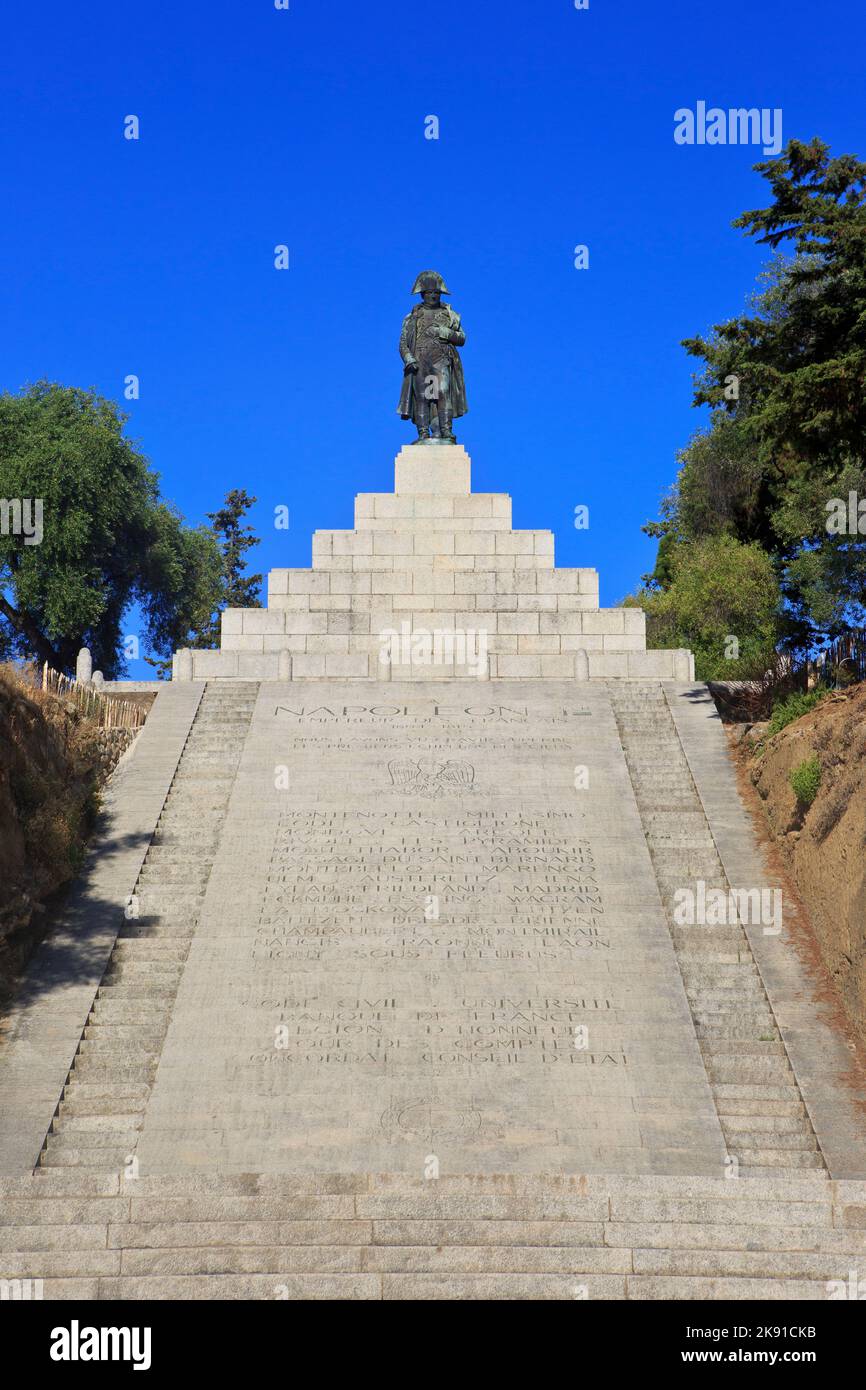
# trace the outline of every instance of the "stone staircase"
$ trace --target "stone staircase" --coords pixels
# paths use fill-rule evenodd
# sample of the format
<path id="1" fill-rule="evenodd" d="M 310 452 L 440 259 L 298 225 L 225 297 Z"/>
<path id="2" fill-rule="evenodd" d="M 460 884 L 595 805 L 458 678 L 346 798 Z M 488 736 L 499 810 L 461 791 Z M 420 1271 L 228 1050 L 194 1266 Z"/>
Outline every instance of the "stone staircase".
<path id="1" fill-rule="evenodd" d="M 729 886 L 661 685 L 653 682 L 610 687 L 611 699 L 647 841 L 711 1087 L 730 1156 L 749 1169 L 823 1169 L 823 1160 L 742 923 L 678 925 L 674 918 L 674 893 L 703 881 L 707 887 L 728 890 Z"/>
<path id="2" fill-rule="evenodd" d="M 32 1176 L 0 1179 L 0 1279 L 44 1282 L 38 1293 L 18 1291 L 17 1296 L 56 1299 L 668 1300 L 857 1298 L 858 1274 L 866 1257 L 866 1183 L 831 1181 L 822 1173 L 740 1178 L 446 1176 L 431 1182 L 402 1175 L 140 1177 L 131 1180 L 116 1174 L 42 1168 Z"/>
<path id="3" fill-rule="evenodd" d="M 118 1170 L 133 1156 L 176 993 L 218 846 L 231 790 L 258 688 L 255 683 L 209 684 L 203 696 L 138 880 L 133 899 L 138 913 L 123 923 L 100 985 L 39 1161 L 43 1167 Z"/>
<path id="4" fill-rule="evenodd" d="M 672 918 L 673 894 L 701 877 L 708 886 L 728 886 L 662 684 L 617 683 L 608 690 L 720 1122 L 732 1159 L 728 1176 L 448 1173 L 430 1182 L 408 1173 L 145 1173 L 134 1159 L 181 974 L 215 862 L 258 687 L 230 680 L 206 685 L 135 889 L 138 912 L 121 926 L 36 1170 L 0 1179 L 0 1281 L 20 1281 L 11 1294 L 50 1299 L 471 1300 L 819 1300 L 858 1297 L 859 1270 L 866 1259 L 866 1182 L 830 1178 L 742 925 L 680 926 Z"/>

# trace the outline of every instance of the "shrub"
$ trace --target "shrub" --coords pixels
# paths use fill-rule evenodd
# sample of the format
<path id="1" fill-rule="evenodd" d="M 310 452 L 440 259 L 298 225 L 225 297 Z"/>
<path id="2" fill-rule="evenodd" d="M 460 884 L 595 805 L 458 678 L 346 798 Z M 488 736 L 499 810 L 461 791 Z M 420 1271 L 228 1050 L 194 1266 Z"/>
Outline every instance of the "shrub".
<path id="1" fill-rule="evenodd" d="M 668 586 L 661 590 L 643 590 L 625 600 L 626 606 L 640 605 L 647 613 L 647 647 L 689 647 L 695 654 L 697 679 L 704 680 L 750 679 L 762 674 L 773 661 L 779 629 L 780 591 L 769 559 L 758 546 L 742 544 L 727 535 L 669 546 L 666 562 Z M 738 657 L 729 654 L 731 635 L 739 642 Z"/>
<path id="2" fill-rule="evenodd" d="M 788 725 L 807 713 L 817 705 L 827 692 L 823 689 L 817 689 L 809 692 L 794 693 L 783 700 L 774 704 L 767 734 L 771 736 L 782 730 Z"/>
<path id="3" fill-rule="evenodd" d="M 821 780 L 821 768 L 817 755 L 813 754 L 793 769 L 789 775 L 789 780 L 799 803 L 807 807 L 811 805 L 817 794 Z"/>

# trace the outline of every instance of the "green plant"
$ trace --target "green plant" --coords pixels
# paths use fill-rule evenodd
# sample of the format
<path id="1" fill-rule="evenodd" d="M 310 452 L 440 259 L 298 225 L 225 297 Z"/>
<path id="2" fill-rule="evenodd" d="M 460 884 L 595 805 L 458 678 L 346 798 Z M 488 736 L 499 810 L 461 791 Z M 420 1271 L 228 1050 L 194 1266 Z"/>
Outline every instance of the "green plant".
<path id="1" fill-rule="evenodd" d="M 789 780 L 799 803 L 807 807 L 811 805 L 817 794 L 821 780 L 821 768 L 817 755 L 813 755 L 802 762 L 789 773 Z"/>
<path id="2" fill-rule="evenodd" d="M 93 392 L 42 381 L 16 395 L 0 391 L 0 499 L 38 499 L 39 513 L 30 516 L 32 537 L 20 527 L 0 526 L 0 658 L 30 658 L 65 673 L 74 670 L 79 647 L 86 645 L 107 680 L 123 673 L 129 654 L 125 646 L 126 614 L 137 604 L 139 633 L 158 658 L 167 658 L 220 606 L 222 558 L 216 536 L 209 527 L 189 527 L 160 493 L 158 476 L 124 430 L 128 419 L 116 405 Z M 235 555 L 247 539 L 241 532 L 234 536 Z"/>
<path id="3" fill-rule="evenodd" d="M 827 692 L 823 689 L 816 689 L 812 691 L 792 694 L 781 701 L 774 704 L 767 733 L 771 736 L 779 732 L 788 725 L 807 713 L 817 705 Z"/>
<path id="4" fill-rule="evenodd" d="M 627 599 L 625 604 L 641 606 L 647 613 L 647 647 L 690 647 L 694 653 L 698 680 L 752 679 L 758 677 L 773 663 L 778 627 L 779 590 L 770 560 L 758 546 L 742 544 L 729 535 L 717 535 L 686 543 L 666 538 L 666 588 L 645 589 Z"/>

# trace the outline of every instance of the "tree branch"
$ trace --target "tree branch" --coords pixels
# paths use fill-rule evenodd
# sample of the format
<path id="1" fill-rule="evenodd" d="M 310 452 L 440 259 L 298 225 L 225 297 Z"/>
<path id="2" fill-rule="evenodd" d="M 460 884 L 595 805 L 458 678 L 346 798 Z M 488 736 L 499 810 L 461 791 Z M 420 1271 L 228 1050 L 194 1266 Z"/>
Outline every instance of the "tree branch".
<path id="1" fill-rule="evenodd" d="M 35 656 L 42 662 L 48 662 L 53 668 L 61 669 L 61 661 L 57 653 L 38 628 L 27 615 L 14 609 L 7 599 L 0 594 L 0 614 L 6 618 L 15 630 L 23 636 L 30 645 Z"/>

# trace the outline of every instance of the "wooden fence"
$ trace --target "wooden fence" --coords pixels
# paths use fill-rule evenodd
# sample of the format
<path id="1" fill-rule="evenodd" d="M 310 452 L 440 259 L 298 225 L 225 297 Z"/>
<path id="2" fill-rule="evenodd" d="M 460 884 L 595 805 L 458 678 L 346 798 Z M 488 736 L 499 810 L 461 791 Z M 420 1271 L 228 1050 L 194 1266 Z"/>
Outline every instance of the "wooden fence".
<path id="1" fill-rule="evenodd" d="M 135 702 L 116 699 L 112 696 L 102 693 L 95 686 L 82 684 L 52 669 L 45 662 L 41 675 L 41 688 L 64 698 L 73 700 L 85 715 L 103 728 L 138 728 L 145 722 L 147 710 Z"/>
<path id="2" fill-rule="evenodd" d="M 836 686 L 866 680 L 866 630 L 858 630 L 839 637 L 815 657 L 808 661 L 809 674 L 816 680 L 821 679 Z"/>

